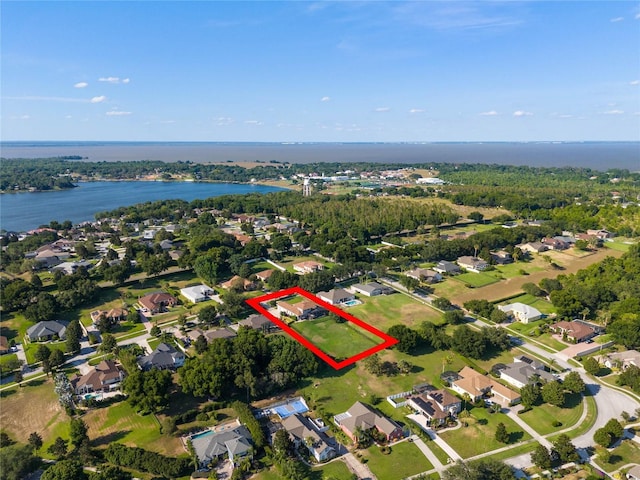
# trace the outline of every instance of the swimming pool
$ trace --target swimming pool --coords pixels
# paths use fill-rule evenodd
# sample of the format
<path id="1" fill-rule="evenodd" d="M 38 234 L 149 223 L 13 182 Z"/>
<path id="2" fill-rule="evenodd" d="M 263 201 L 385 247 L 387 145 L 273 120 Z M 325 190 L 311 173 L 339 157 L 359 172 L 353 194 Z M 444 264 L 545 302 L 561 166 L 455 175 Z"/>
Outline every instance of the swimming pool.
<path id="1" fill-rule="evenodd" d="M 294 400 L 283 405 L 277 406 L 272 409 L 279 415 L 282 420 L 288 417 L 297 413 L 300 414 L 307 412 L 309 409 L 308 407 L 302 398 L 299 398 Z"/>
<path id="2" fill-rule="evenodd" d="M 351 306 L 360 305 L 362 302 L 360 300 L 354 299 L 355 300 L 350 300 L 344 303 L 345 306 Z"/>

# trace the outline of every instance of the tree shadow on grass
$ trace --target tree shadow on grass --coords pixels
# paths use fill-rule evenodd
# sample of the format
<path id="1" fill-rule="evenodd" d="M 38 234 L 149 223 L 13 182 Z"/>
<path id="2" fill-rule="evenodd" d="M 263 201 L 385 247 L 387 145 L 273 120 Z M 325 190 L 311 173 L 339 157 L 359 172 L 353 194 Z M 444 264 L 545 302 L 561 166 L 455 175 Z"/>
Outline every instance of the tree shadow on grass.
<path id="1" fill-rule="evenodd" d="M 569 409 L 575 408 L 576 407 L 582 403 L 582 395 L 578 393 L 570 393 L 565 395 L 565 400 L 564 404 L 562 408 Z"/>
<path id="2" fill-rule="evenodd" d="M 8 389 L 6 390 L 0 391 L 0 398 L 4 399 L 5 398 L 9 397 L 11 395 L 15 394 L 18 390 L 19 386 L 15 388 Z"/>
<path id="3" fill-rule="evenodd" d="M 119 430 L 114 432 L 94 438 L 91 442 L 92 446 L 97 447 L 97 446 L 106 445 L 116 442 L 123 439 L 125 437 L 132 431 L 130 430 Z"/>

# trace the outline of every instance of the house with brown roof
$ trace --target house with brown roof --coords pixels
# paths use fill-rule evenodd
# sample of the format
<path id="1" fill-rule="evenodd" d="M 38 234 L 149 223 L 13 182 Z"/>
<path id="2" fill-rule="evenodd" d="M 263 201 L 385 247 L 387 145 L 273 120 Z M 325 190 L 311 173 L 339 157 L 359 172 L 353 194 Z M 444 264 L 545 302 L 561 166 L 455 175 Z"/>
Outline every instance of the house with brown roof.
<path id="1" fill-rule="evenodd" d="M 640 352 L 633 350 L 628 350 L 621 352 L 610 353 L 603 355 L 600 359 L 600 363 L 604 364 L 608 368 L 616 367 L 625 370 L 631 366 L 635 366 L 640 368 Z"/>
<path id="2" fill-rule="evenodd" d="M 459 373 L 460 379 L 456 380 L 451 383 L 451 388 L 461 395 L 469 394 L 469 396 L 474 402 L 486 395 L 490 392 L 492 385 L 491 380 L 487 377 L 467 366 L 465 366 Z"/>
<path id="3" fill-rule="evenodd" d="M 253 314 L 245 319 L 238 322 L 237 325 L 233 325 L 231 328 L 237 327 L 238 329 L 241 327 L 245 327 L 257 330 L 260 330 L 266 333 L 278 329 L 279 327 L 265 316 L 260 314 Z"/>
<path id="4" fill-rule="evenodd" d="M 592 327 L 584 323 L 573 320 L 572 322 L 564 321 L 558 322 L 550 326 L 550 329 L 556 333 L 561 335 L 568 340 L 575 343 L 579 343 L 589 339 L 596 335 L 596 330 Z"/>
<path id="5" fill-rule="evenodd" d="M 123 320 L 125 320 L 128 314 L 128 310 L 124 308 L 113 308 L 108 310 L 96 310 L 91 312 L 90 316 L 94 325 L 95 325 L 102 319 L 107 320 L 110 324 L 114 325 Z"/>
<path id="6" fill-rule="evenodd" d="M 310 261 L 305 261 L 293 264 L 293 269 L 298 273 L 303 274 L 313 273 L 324 269 L 324 265 L 320 263 L 315 261 L 309 260 Z"/>
<path id="7" fill-rule="evenodd" d="M 304 300 L 300 302 L 292 304 L 284 301 L 278 301 L 276 304 L 278 311 L 285 314 L 296 318 L 299 320 L 303 320 L 309 318 L 314 318 L 326 312 L 327 311 L 316 304 L 316 303 L 309 300 Z"/>
<path id="8" fill-rule="evenodd" d="M 439 390 L 428 391 L 411 397 L 407 400 L 407 405 L 414 409 L 418 413 L 424 415 L 428 420 L 427 425 L 441 425 L 445 423 L 448 418 L 454 418 L 461 410 L 462 404 L 461 400 L 443 389 Z"/>
<path id="9" fill-rule="evenodd" d="M 462 256 L 457 259 L 457 262 L 460 267 L 472 272 L 478 273 L 488 268 L 489 266 L 488 262 L 478 257 L 468 256 Z"/>
<path id="10" fill-rule="evenodd" d="M 547 246 L 550 250 L 564 250 L 568 249 L 570 245 L 565 241 L 556 237 L 551 238 L 543 238 L 542 244 Z"/>
<path id="11" fill-rule="evenodd" d="M 521 251 L 527 253 L 540 253 L 548 250 L 550 248 L 541 242 L 530 242 L 516 245 L 517 248 L 520 248 Z"/>
<path id="12" fill-rule="evenodd" d="M 396 423 L 362 402 L 358 401 L 347 411 L 334 417 L 334 422 L 351 440 L 356 441 L 356 434 L 357 430 L 368 431 L 374 429 L 384 435 L 387 441 L 392 441 L 397 440 L 403 437 L 403 432 L 401 427 Z"/>
<path id="13" fill-rule="evenodd" d="M 125 378 L 125 373 L 123 369 L 112 360 L 103 360 L 96 366 L 86 374 L 81 376 L 77 376 L 71 379 L 71 383 L 74 390 L 75 394 L 80 395 L 93 392 L 107 392 L 119 388 L 119 384 Z"/>
<path id="14" fill-rule="evenodd" d="M 155 292 L 139 298 L 138 303 L 148 312 L 152 314 L 160 313 L 165 311 L 169 308 L 177 305 L 177 299 L 168 293 L 162 292 Z"/>
<path id="15" fill-rule="evenodd" d="M 442 281 L 442 275 L 434 270 L 422 268 L 416 268 L 407 272 L 404 274 L 408 277 L 416 279 L 416 280 L 430 284 L 435 283 Z"/>
<path id="16" fill-rule="evenodd" d="M 490 252 L 491 258 L 495 263 L 501 265 L 513 263 L 513 258 L 512 254 L 504 250 L 498 250 L 500 251 Z"/>
<path id="17" fill-rule="evenodd" d="M 298 413 L 296 413 L 285 418 L 282 422 L 283 427 L 288 433 L 296 448 L 302 445 L 306 446 L 310 453 L 317 461 L 322 462 L 328 460 L 336 455 L 335 449 L 329 445 L 327 436 L 324 432 L 328 429 L 328 425 L 320 428 L 310 419 Z"/>
<path id="18" fill-rule="evenodd" d="M 245 279 L 235 274 L 231 279 L 227 281 L 220 284 L 221 287 L 227 290 L 230 290 L 235 287 L 240 288 L 247 291 L 255 290 L 256 286 L 255 283 L 247 279 Z"/>
<path id="19" fill-rule="evenodd" d="M 274 272 L 274 270 L 272 269 L 268 269 L 257 273 L 256 276 L 257 279 L 266 283 Z"/>

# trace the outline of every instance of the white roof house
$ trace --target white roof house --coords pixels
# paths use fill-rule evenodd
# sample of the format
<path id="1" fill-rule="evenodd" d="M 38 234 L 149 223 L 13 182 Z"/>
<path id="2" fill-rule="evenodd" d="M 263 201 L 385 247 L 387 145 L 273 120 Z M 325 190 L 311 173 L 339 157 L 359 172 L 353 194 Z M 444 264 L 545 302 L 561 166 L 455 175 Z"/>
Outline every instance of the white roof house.
<path id="1" fill-rule="evenodd" d="M 190 302 L 195 303 L 201 302 L 206 300 L 215 293 L 211 288 L 203 284 L 184 288 L 180 290 L 181 295 L 188 299 Z"/>
<path id="2" fill-rule="evenodd" d="M 516 302 L 514 303 L 502 306 L 498 306 L 498 309 L 514 317 L 516 320 L 526 324 L 537 320 L 542 318 L 543 314 L 535 308 L 520 302 Z"/>

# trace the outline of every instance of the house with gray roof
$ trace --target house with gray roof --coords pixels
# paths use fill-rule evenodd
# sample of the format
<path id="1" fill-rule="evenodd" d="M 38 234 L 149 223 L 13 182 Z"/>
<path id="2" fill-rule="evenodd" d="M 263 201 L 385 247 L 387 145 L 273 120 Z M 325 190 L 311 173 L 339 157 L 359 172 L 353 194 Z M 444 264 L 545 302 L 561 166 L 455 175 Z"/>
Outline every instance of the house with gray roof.
<path id="1" fill-rule="evenodd" d="M 408 277 L 416 279 L 416 280 L 430 284 L 440 282 L 442 279 L 442 275 L 434 270 L 422 268 L 416 268 L 407 272 L 404 274 Z"/>
<path id="2" fill-rule="evenodd" d="M 358 401 L 347 411 L 334 417 L 334 422 L 351 440 L 356 441 L 356 432 L 358 428 L 364 431 L 374 429 L 384 435 L 387 441 L 397 440 L 403 437 L 403 433 L 402 428 L 392 420 L 386 417 L 367 405 Z"/>
<path id="3" fill-rule="evenodd" d="M 516 302 L 506 305 L 498 306 L 498 309 L 502 311 L 515 320 L 525 324 L 538 320 L 543 317 L 543 314 L 535 308 L 520 302 Z"/>
<path id="4" fill-rule="evenodd" d="M 140 369 L 145 370 L 149 370 L 153 368 L 161 369 L 175 369 L 182 366 L 184 363 L 186 358 L 184 353 L 176 350 L 174 347 L 165 343 L 160 343 L 151 354 L 138 358 L 137 362 Z"/>
<path id="5" fill-rule="evenodd" d="M 433 269 L 433 270 L 439 273 L 444 274 L 453 275 L 461 273 L 461 267 L 456 264 L 452 262 L 445 260 L 440 260 Z"/>
<path id="6" fill-rule="evenodd" d="M 208 432 L 195 435 L 191 437 L 191 442 L 199 463 L 199 467 L 205 469 L 213 460 L 227 458 L 235 465 L 243 458 L 247 457 L 252 458 L 253 448 L 252 443 L 253 441 L 247 428 L 237 421 L 228 425 L 219 426 L 214 430 Z"/>
<path id="7" fill-rule="evenodd" d="M 317 295 L 319 298 L 332 305 L 336 305 L 344 303 L 355 299 L 355 295 L 346 291 L 346 290 L 339 288 L 337 289 L 333 289 L 326 292 L 319 292 Z"/>
<path id="8" fill-rule="evenodd" d="M 328 426 L 318 429 L 312 420 L 298 413 L 286 417 L 282 422 L 283 427 L 288 432 L 290 437 L 297 449 L 303 443 L 318 462 L 322 462 L 334 457 L 336 453 L 335 449 L 328 444 L 328 438 L 324 432 L 328 429 Z"/>
<path id="9" fill-rule="evenodd" d="M 232 325 L 231 328 L 237 331 L 241 327 L 246 327 L 257 330 L 260 330 L 266 333 L 273 331 L 278 329 L 279 327 L 265 316 L 261 314 L 253 314 L 243 320 L 239 321 L 236 325 Z"/>
<path id="10" fill-rule="evenodd" d="M 180 294 L 188 300 L 193 303 L 198 303 L 204 301 L 209 300 L 211 296 L 216 293 L 211 288 L 204 284 L 202 284 L 193 286 L 180 289 Z"/>
<path id="11" fill-rule="evenodd" d="M 27 335 L 30 341 L 49 341 L 57 338 L 61 340 L 65 339 L 68 322 L 56 321 L 41 321 L 27 329 Z"/>
<path id="12" fill-rule="evenodd" d="M 458 265 L 468 271 L 478 273 L 488 268 L 489 267 L 489 263 L 483 259 L 478 257 L 468 256 L 462 256 L 457 259 Z"/>
<path id="13" fill-rule="evenodd" d="M 350 288 L 356 292 L 369 297 L 392 293 L 393 289 L 382 285 L 376 282 L 370 282 L 365 284 L 355 284 Z"/>
<path id="14" fill-rule="evenodd" d="M 506 368 L 500 371 L 500 378 L 511 385 L 517 388 L 521 388 L 535 381 L 541 380 L 546 383 L 547 382 L 555 381 L 556 379 L 553 375 L 545 370 L 543 365 L 530 359 L 527 357 L 517 357 L 521 360 L 516 359 L 516 361 L 510 364 L 506 365 Z M 531 361 L 530 362 L 524 361 L 521 359 L 523 358 Z"/>

